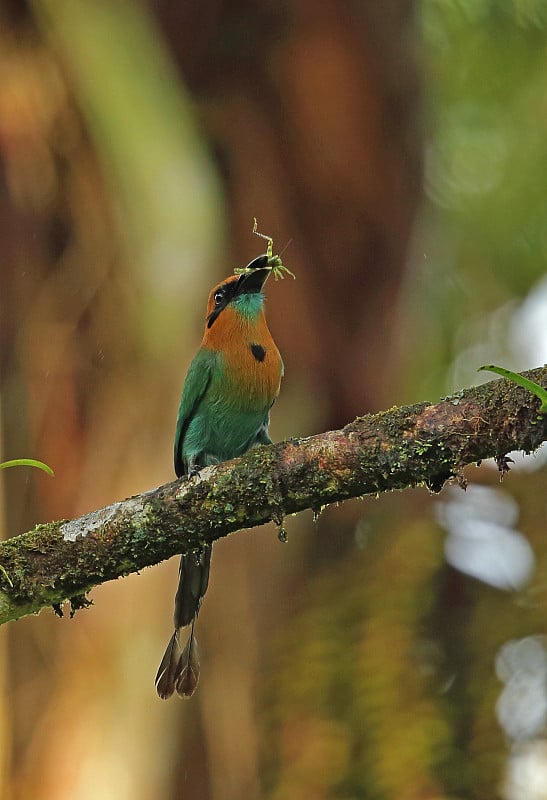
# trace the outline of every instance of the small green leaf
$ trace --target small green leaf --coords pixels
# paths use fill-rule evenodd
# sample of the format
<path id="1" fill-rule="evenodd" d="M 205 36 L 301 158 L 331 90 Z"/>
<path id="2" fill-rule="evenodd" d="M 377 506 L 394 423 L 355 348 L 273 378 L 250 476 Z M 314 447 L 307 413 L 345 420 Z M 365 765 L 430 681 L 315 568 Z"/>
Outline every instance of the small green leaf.
<path id="1" fill-rule="evenodd" d="M 54 478 L 54 472 L 48 465 L 43 462 L 33 459 L 23 458 L 21 459 L 15 459 L 0 463 L 0 469 L 8 468 L 16 466 L 30 466 L 38 468 L 42 470 Z"/>
<path id="2" fill-rule="evenodd" d="M 546 390 L 534 382 L 517 373 L 495 365 L 485 365 L 480 367 L 477 371 L 490 371 L 508 379 L 514 383 L 531 392 L 540 400 L 541 404 L 538 412 L 542 414 L 547 414 L 547 390 Z"/>

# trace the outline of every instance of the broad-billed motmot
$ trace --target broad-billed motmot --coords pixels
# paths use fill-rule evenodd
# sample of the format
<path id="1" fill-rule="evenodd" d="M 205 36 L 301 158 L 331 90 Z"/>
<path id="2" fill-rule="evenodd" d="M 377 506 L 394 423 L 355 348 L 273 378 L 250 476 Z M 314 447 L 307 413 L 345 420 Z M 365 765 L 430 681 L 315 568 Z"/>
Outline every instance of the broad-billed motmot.
<path id="1" fill-rule="evenodd" d="M 187 372 L 178 413 L 174 449 L 174 463 L 177 476 L 193 476 L 202 467 L 240 456 L 255 445 L 271 443 L 268 431 L 270 409 L 278 394 L 283 373 L 283 362 L 266 323 L 262 289 L 272 270 L 271 261 L 266 254 L 253 260 L 241 274 L 230 276 L 211 290 L 207 307 L 205 331 L 201 345 Z M 199 658 L 194 629 L 197 615 L 208 585 L 212 544 L 206 544 L 197 552 L 191 552 L 181 557 L 174 613 L 174 632 L 169 642 L 156 676 L 156 688 L 160 697 L 167 700 L 175 691 L 184 698 L 193 695 L 199 679 Z M 190 635 L 184 649 L 179 642 L 180 628 L 191 625 Z"/>

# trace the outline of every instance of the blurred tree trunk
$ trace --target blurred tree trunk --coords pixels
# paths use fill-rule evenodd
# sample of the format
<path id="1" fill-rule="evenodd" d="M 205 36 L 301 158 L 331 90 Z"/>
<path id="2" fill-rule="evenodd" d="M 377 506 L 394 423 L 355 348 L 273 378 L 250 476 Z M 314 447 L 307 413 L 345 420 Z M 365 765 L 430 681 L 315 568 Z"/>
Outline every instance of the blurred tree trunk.
<path id="1" fill-rule="evenodd" d="M 283 435 L 299 435 L 340 427 L 365 409 L 380 409 L 389 402 L 395 379 L 391 343 L 396 341 L 397 305 L 411 232 L 421 192 L 421 125 L 420 80 L 417 64 L 416 3 L 411 0 L 363 3 L 299 0 L 288 2 L 194 2 L 179 4 L 159 0 L 153 5 L 184 77 L 194 95 L 224 182 L 235 264 L 248 260 L 250 227 L 255 216 L 260 229 L 274 237 L 277 252 L 289 241 L 285 257 L 298 279 L 293 283 L 283 282 L 267 312 L 286 365 L 285 387 L 293 386 L 291 399 L 281 399 L 273 414 L 273 429 L 284 401 L 303 409 L 299 428 L 283 430 Z M 219 690 L 213 707 L 205 710 L 211 786 L 210 795 L 203 785 L 202 768 L 185 760 L 180 769 L 191 797 L 227 799 L 258 796 L 256 733 L 246 711 L 249 698 L 234 704 Z M 309 556 L 318 564 L 335 561 L 352 545 L 356 522 L 362 512 L 360 506 L 348 504 L 310 533 L 315 539 Z M 238 646 L 233 621 L 245 613 L 235 599 L 226 623 L 228 641 L 224 648 L 217 643 L 223 620 L 214 619 L 216 653 L 207 678 L 224 687 Z M 231 556 L 217 557 L 214 580 L 221 594 L 230 593 L 234 572 L 245 558 L 246 543 L 231 543 Z M 290 580 L 298 588 L 311 579 L 304 567 L 299 577 L 284 577 L 272 591 L 283 596 Z M 239 735 L 250 744 L 244 760 L 230 730 L 234 713 L 239 720 Z M 267 555 L 257 568 L 263 576 L 268 570 Z M 257 626 L 278 616 L 273 608 Z M 260 588 L 252 584 L 248 603 Z M 251 683 L 251 673 L 239 681 Z M 241 660 L 254 657 L 247 650 Z"/>
<path id="2" fill-rule="evenodd" d="M 227 2 L 150 0 L 151 7 L 191 92 L 223 182 L 233 251 L 219 266 L 219 279 L 256 253 L 250 232 L 255 215 L 260 229 L 274 237 L 277 252 L 290 240 L 285 258 L 298 279 L 270 288 L 269 319 L 286 364 L 285 390 L 274 412 L 275 438 L 337 428 L 361 412 L 386 406 L 394 379 L 390 350 L 406 254 L 421 187 L 421 116 L 414 1 L 398 0 L 383 2 Z M 139 380 L 134 349 L 139 335 L 141 297 L 132 295 L 137 277 L 122 258 L 93 138 L 82 117 L 75 69 L 44 40 L 33 9 L 56 5 L 8 1 L 0 10 L 2 54 L 18 86 L 11 92 L 3 83 L 0 143 L 3 171 L 0 201 L 4 262 L 0 275 L 3 415 L 3 445 L 6 456 L 54 457 L 57 474 L 55 491 L 33 476 L 30 490 L 15 486 L 28 478 L 11 470 L 8 480 L 10 529 L 31 527 L 37 497 L 43 518 L 68 517 L 135 490 L 133 464 L 167 452 L 156 445 L 163 377 Z M 255 708 L 254 688 L 270 625 L 281 625 L 294 600 L 277 602 L 312 578 L 291 551 L 284 565 L 276 542 L 248 543 L 242 536 L 216 555 L 212 587 L 200 623 L 207 654 L 207 679 L 192 709 L 180 715 L 182 758 L 176 742 L 147 753 L 170 784 L 173 799 L 184 793 L 195 800 L 260 796 L 260 717 Z M 88 675 L 101 676 L 107 663 L 116 668 L 114 653 L 139 653 L 139 632 L 154 609 L 159 581 L 145 603 L 144 577 L 137 582 L 140 601 L 116 605 L 128 638 L 121 638 L 117 617 L 104 608 L 64 635 L 50 618 L 18 634 L 10 680 L 14 703 L 12 772 L 18 776 L 20 796 L 48 792 L 57 779 L 55 738 L 43 734 L 63 714 L 84 728 L 87 719 L 99 729 L 94 750 L 101 764 L 116 751 L 116 733 L 123 720 L 99 680 L 97 694 L 89 693 Z M 352 543 L 359 506 L 349 507 L 320 523 L 313 559 L 334 563 Z M 154 723 L 166 739 L 174 734 L 162 705 L 153 712 Z M 135 689 L 123 681 L 118 696 L 130 707 Z M 131 773 L 137 784 L 147 763 L 142 752 Z M 53 667 L 37 678 L 39 658 Z M 93 636 L 95 659 L 89 658 L 87 635 Z M 119 758 L 130 755 L 121 736 Z M 291 560 L 297 575 L 281 568 Z M 37 451 L 26 452 L 27 442 L 37 443 Z"/>
<path id="3" fill-rule="evenodd" d="M 421 193 L 421 112 L 416 52 L 415 3 L 409 0 L 359 4 L 329 0 L 320 4 L 298 0 L 286 3 L 156 3 L 157 12 L 188 85 L 195 94 L 223 177 L 235 239 L 232 244 L 237 263 L 246 259 L 253 215 L 262 220 L 280 248 L 291 239 L 286 255 L 299 279 L 285 291 L 299 311 L 289 327 L 285 308 L 278 303 L 269 310 L 289 368 L 303 374 L 310 391 L 321 398 L 321 429 L 339 428 L 363 409 L 383 407 L 390 390 L 389 344 L 398 323 L 395 312 L 412 227 Z"/>

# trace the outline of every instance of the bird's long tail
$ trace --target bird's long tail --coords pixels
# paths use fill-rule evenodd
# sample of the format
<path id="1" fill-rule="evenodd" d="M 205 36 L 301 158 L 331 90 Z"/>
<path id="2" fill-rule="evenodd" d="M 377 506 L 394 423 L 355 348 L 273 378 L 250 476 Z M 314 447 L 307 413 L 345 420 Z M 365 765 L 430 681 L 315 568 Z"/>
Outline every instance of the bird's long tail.
<path id="1" fill-rule="evenodd" d="M 199 680 L 200 668 L 198 646 L 194 631 L 195 622 L 204 595 L 207 590 L 212 546 L 204 545 L 199 552 L 182 556 L 179 569 L 179 582 L 175 600 L 174 624 L 175 630 L 168 644 L 157 673 L 155 681 L 158 694 L 163 700 L 169 698 L 175 690 L 182 697 L 189 697 L 194 693 Z M 191 623 L 191 631 L 185 647 L 181 650 L 179 634 L 181 628 Z"/>

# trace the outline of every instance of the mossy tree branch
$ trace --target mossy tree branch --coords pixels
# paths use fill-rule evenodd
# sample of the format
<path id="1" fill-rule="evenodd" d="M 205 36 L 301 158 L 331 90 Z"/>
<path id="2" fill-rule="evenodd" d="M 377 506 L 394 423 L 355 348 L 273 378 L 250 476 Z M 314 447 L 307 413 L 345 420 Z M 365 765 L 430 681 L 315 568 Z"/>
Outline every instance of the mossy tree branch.
<path id="1" fill-rule="evenodd" d="M 437 492 L 449 478 L 460 476 L 464 466 L 492 456 L 500 458 L 511 450 L 534 451 L 547 437 L 547 416 L 538 415 L 539 400 L 525 390 L 503 379 L 459 392 L 437 404 L 421 403 L 359 418 L 341 430 L 255 449 L 241 458 L 202 470 L 195 479 L 176 481 L 70 521 L 52 522 L 0 543 L 0 624 L 49 606 L 56 608 L 67 598 L 76 607 L 85 603 L 84 594 L 96 585 L 130 573 L 241 529 L 256 526 L 272 520 L 280 524 L 285 515 L 358 496 L 424 485 Z M 546 367 L 525 373 L 528 378 L 547 387 Z"/>

